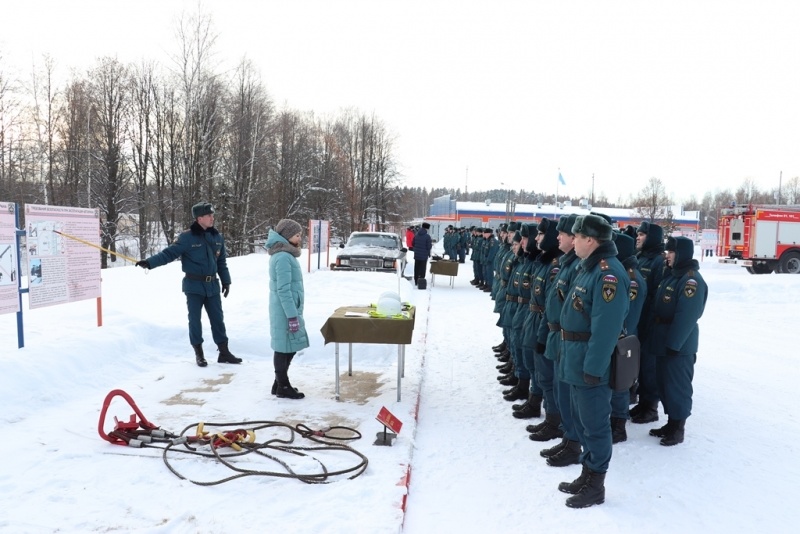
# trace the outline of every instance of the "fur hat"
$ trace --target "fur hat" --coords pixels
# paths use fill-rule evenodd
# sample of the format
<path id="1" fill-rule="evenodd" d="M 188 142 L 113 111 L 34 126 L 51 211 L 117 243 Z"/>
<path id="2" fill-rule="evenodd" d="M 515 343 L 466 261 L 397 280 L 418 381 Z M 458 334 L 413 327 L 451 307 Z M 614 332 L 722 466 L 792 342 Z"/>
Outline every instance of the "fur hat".
<path id="1" fill-rule="evenodd" d="M 638 233 L 648 234 L 650 230 L 650 223 L 647 221 L 642 221 L 640 225 L 637 230 L 637 234 Z"/>
<path id="2" fill-rule="evenodd" d="M 213 214 L 214 210 L 213 205 L 207 202 L 201 202 L 192 206 L 192 214 L 193 218 L 197 219 L 199 217 L 206 215 Z"/>
<path id="3" fill-rule="evenodd" d="M 543 222 L 547 221 L 546 228 L 542 231 L 542 224 L 539 225 L 539 231 L 544 234 L 544 235 L 539 244 L 539 247 L 542 251 L 547 252 L 557 249 L 559 245 L 557 237 L 558 236 L 558 232 L 556 228 L 557 225 L 552 221 L 545 218 L 541 221 Z"/>
<path id="4" fill-rule="evenodd" d="M 513 242 L 517 242 L 517 243 L 521 242 L 522 237 L 519 231 L 515 231 L 512 240 Z"/>
<path id="5" fill-rule="evenodd" d="M 647 228 L 646 237 L 643 243 L 642 250 L 660 250 L 660 248 L 663 244 L 663 229 L 660 225 L 653 223 L 648 223 Z"/>
<path id="6" fill-rule="evenodd" d="M 623 230 L 623 233 L 631 237 L 635 240 L 637 236 L 637 231 L 636 229 L 633 225 L 627 224 Z"/>
<path id="7" fill-rule="evenodd" d="M 422 224 L 422 228 L 429 229 L 430 229 L 430 223 L 426 222 L 423 222 Z"/>
<path id="8" fill-rule="evenodd" d="M 590 214 L 592 215 L 596 215 L 603 218 L 613 227 L 613 219 L 609 216 L 605 214 L 597 212 L 591 211 Z"/>
<path id="9" fill-rule="evenodd" d="M 597 215 L 588 214 L 590 215 L 578 216 L 572 228 L 573 234 L 581 234 L 588 237 L 592 237 L 602 241 L 607 241 L 611 240 L 613 230 L 610 224 L 604 218 Z"/>
<path id="10" fill-rule="evenodd" d="M 520 230 L 520 223 L 519 223 L 515 221 L 511 221 L 508 225 L 508 229 L 507 227 L 508 232 L 512 232 Z"/>
<path id="11" fill-rule="evenodd" d="M 277 224 L 274 229 L 279 234 L 283 237 L 288 240 L 297 234 L 302 232 L 302 226 L 298 223 L 290 219 L 281 219 Z"/>
<path id="12" fill-rule="evenodd" d="M 525 248 L 525 252 L 529 254 L 533 259 L 539 254 L 540 250 L 537 244 L 535 239 L 529 237 L 527 244 Z M 531 224 L 531 230 L 534 234 L 536 230 L 536 225 Z"/>
<path id="13" fill-rule="evenodd" d="M 694 244 L 692 240 L 683 236 L 673 237 L 671 236 L 667 238 L 666 251 L 675 251 L 675 261 L 673 262 L 673 266 L 680 266 L 685 264 L 692 260 L 694 251 Z"/>
<path id="14" fill-rule="evenodd" d="M 546 233 L 551 223 L 551 222 L 547 217 L 543 217 L 537 226 L 537 231 L 540 233 Z"/>
<path id="15" fill-rule="evenodd" d="M 558 231 L 566 233 L 570 235 L 574 235 L 573 227 L 578 215 L 574 213 L 569 215 L 560 217 L 557 228 L 557 232 Z"/>
<path id="16" fill-rule="evenodd" d="M 484 227 L 483 229 L 483 233 L 492 233 L 492 229 L 489 227 Z"/>
<path id="17" fill-rule="evenodd" d="M 635 249 L 635 240 L 630 236 L 625 233 L 619 233 L 615 232 L 614 237 L 614 241 L 616 245 L 618 253 L 617 254 L 617 259 L 622 261 L 634 255 Z"/>

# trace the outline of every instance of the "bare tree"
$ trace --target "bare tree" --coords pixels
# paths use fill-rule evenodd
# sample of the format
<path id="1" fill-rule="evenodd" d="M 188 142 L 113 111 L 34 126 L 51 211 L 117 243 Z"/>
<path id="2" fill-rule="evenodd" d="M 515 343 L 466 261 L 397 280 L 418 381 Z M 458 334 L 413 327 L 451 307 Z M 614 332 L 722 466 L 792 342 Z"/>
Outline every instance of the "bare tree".
<path id="1" fill-rule="evenodd" d="M 671 217 L 671 210 L 672 200 L 667 194 L 664 185 L 661 180 L 655 177 L 651 177 L 646 185 L 636 196 L 631 198 L 631 204 L 636 212 L 642 219 L 651 222 L 662 223 Z"/>
<path id="2" fill-rule="evenodd" d="M 98 66 L 89 73 L 89 79 L 92 89 L 91 94 L 98 118 L 96 158 L 102 171 L 98 173 L 96 203 L 101 212 L 101 245 L 112 252 L 116 250 L 116 238 L 120 216 L 126 207 L 132 204 L 127 196 L 129 180 L 123 148 L 126 141 L 125 133 L 126 129 L 125 120 L 130 104 L 129 84 L 130 80 L 128 69 L 117 60 L 110 58 L 99 59 Z M 104 250 L 101 254 L 101 268 L 107 268 L 108 255 Z M 112 254 L 111 261 L 116 261 L 116 256 Z"/>
<path id="3" fill-rule="evenodd" d="M 35 67 L 32 78 L 32 87 L 31 91 L 33 99 L 32 115 L 38 144 L 40 173 L 44 189 L 45 204 L 53 203 L 58 205 L 65 203 L 66 199 L 57 198 L 56 194 L 55 173 L 55 165 L 56 155 L 54 146 L 56 141 L 55 137 L 58 126 L 57 107 L 57 92 L 53 84 L 53 77 L 55 66 L 54 60 L 50 56 L 44 55 L 42 71 L 38 73 Z"/>
<path id="4" fill-rule="evenodd" d="M 211 15 L 203 11 L 180 18 L 175 32 L 180 50 L 175 59 L 180 86 L 179 96 L 183 106 L 183 136 L 182 145 L 183 169 L 181 174 L 184 190 L 184 209 L 187 213 L 191 205 L 202 198 L 212 199 L 214 192 L 214 182 L 219 146 L 219 138 L 223 127 L 220 115 L 222 88 L 214 72 L 213 58 L 215 45 L 218 35 L 214 32 Z"/>
<path id="5" fill-rule="evenodd" d="M 135 203 L 138 216 L 138 229 L 137 233 L 139 254 L 141 258 L 145 258 L 149 250 L 151 231 L 151 219 L 149 207 L 152 203 L 148 182 L 152 160 L 152 151 L 154 100 L 156 89 L 154 75 L 154 66 L 150 63 L 144 63 L 133 69 L 131 80 L 131 91 L 130 120 L 128 121 L 129 137 L 133 154 L 131 160 L 133 167 L 133 181 L 136 199 Z"/>

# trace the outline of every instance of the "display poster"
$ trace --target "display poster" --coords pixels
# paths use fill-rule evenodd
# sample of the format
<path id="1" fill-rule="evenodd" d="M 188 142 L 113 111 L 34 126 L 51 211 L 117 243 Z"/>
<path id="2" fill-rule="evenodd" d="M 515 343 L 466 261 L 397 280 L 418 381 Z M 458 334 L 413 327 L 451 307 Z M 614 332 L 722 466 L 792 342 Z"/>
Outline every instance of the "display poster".
<path id="1" fill-rule="evenodd" d="M 29 305 L 31 309 L 81 300 L 101 297 L 101 267 L 99 241 L 99 209 L 27 204 L 25 208 L 25 222 L 29 283 Z"/>
<path id="2" fill-rule="evenodd" d="M 328 252 L 329 232 L 329 221 L 319 220 L 309 220 L 309 236 L 308 240 L 310 253 Z"/>
<path id="3" fill-rule="evenodd" d="M 20 312 L 19 301 L 19 288 L 17 268 L 18 259 L 17 254 L 15 218 L 15 203 L 0 202 L 0 314 Z"/>

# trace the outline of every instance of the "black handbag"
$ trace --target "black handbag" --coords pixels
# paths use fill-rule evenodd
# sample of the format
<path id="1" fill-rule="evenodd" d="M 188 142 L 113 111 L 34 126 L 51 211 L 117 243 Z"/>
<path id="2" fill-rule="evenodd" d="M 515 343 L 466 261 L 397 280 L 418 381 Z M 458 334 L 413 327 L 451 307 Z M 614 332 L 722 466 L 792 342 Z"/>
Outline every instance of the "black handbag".
<path id="1" fill-rule="evenodd" d="M 612 353 L 611 374 L 609 384 L 614 391 L 620 392 L 628 390 L 638 378 L 640 366 L 640 342 L 637 336 L 631 335 L 623 337 L 618 340 L 613 354 Z"/>

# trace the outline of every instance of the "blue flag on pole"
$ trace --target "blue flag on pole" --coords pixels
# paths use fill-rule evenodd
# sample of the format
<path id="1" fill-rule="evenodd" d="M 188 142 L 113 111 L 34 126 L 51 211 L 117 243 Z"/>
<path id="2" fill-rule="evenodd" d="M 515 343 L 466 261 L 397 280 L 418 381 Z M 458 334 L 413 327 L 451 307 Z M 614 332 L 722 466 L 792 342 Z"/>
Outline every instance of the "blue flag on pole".
<path id="1" fill-rule="evenodd" d="M 565 181 L 561 173 L 559 172 L 558 178 L 559 182 L 563 185 L 566 185 Z"/>

